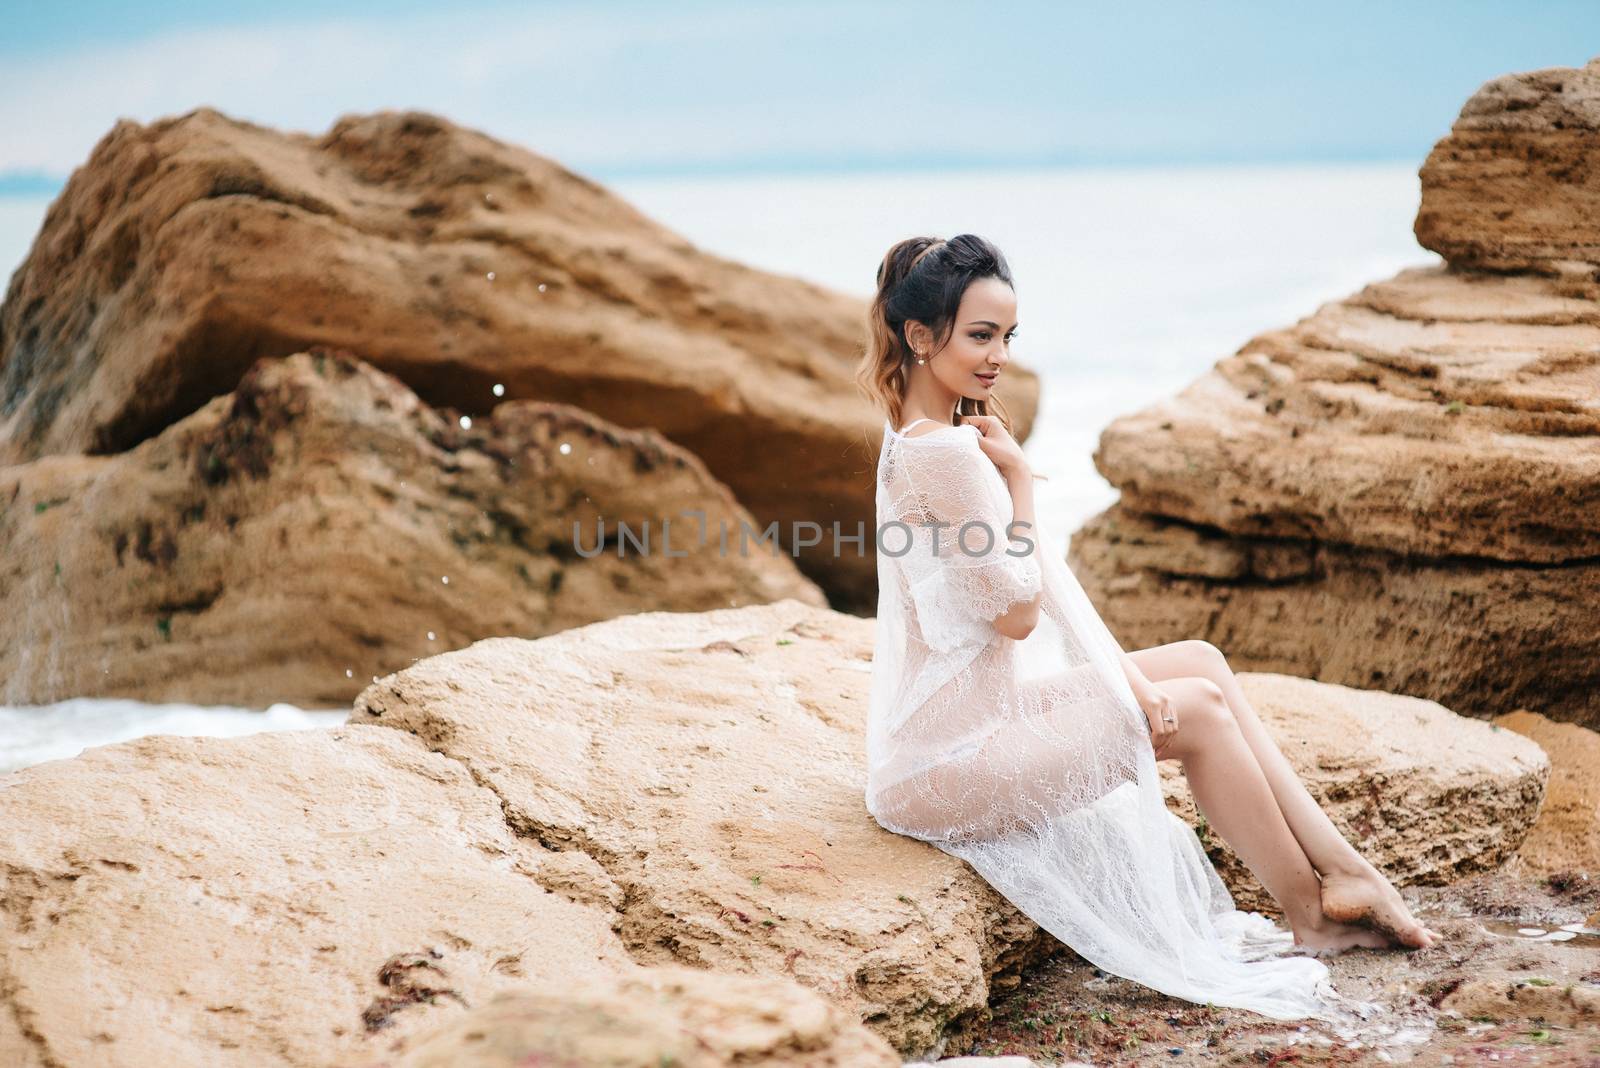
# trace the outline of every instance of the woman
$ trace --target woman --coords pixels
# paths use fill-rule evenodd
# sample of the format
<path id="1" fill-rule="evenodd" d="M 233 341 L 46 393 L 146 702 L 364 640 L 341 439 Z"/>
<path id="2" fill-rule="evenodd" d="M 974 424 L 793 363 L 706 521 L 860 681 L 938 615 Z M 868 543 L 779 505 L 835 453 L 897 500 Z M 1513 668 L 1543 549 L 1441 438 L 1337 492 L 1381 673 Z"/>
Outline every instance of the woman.
<path id="1" fill-rule="evenodd" d="M 1005 258 L 986 240 L 967 233 L 951 239 L 912 238 L 890 248 L 879 269 L 860 384 L 887 416 L 877 475 L 879 600 L 868 733 L 867 808 L 881 825 L 962 858 L 1017 907 L 1096 966 L 1175 996 L 1290 1018 L 1335 1014 L 1326 965 L 1312 956 L 1354 947 L 1428 946 L 1436 936 L 1416 921 L 1389 882 L 1349 845 L 1305 789 L 1262 725 L 1220 652 L 1203 641 L 1186 641 L 1123 653 L 1064 562 L 1061 544 L 1035 524 L 1031 471 L 1004 418 L 990 413 L 991 395 L 1008 362 L 1018 306 Z M 1279 903 L 1293 939 L 1259 914 L 1238 912 L 1195 836 L 1163 803 L 1155 761 L 1179 760 L 1202 813 Z"/>

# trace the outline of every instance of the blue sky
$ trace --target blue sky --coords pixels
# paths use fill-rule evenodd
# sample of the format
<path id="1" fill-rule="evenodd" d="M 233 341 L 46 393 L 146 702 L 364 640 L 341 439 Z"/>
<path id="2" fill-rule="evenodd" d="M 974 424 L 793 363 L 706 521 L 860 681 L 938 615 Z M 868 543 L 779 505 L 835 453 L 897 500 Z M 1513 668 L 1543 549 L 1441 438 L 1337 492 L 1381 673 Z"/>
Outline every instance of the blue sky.
<path id="1" fill-rule="evenodd" d="M 599 179 L 654 174 L 1053 164 L 1359 160 L 1421 161 L 1475 88 L 1502 72 L 1582 64 L 1600 52 L 1600 0 L 1288 3 L 1265 0 L 1099 0 L 1093 3 L 548 3 L 440 5 L 405 2 L 328 4 L 288 0 L 210 4 L 22 3 L 0 0 L 0 192 L 50 193 L 120 116 L 147 121 L 207 103 L 241 119 L 319 133 L 343 113 L 407 107 L 422 108 L 525 146 Z"/>

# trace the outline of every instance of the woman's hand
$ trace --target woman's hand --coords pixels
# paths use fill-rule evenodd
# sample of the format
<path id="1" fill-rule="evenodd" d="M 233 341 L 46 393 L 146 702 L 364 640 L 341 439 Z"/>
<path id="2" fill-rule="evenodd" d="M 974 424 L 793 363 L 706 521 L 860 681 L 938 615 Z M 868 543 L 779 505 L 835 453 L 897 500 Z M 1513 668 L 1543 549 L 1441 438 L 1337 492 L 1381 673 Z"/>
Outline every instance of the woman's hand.
<path id="1" fill-rule="evenodd" d="M 1029 467 L 1020 446 L 1007 431 L 998 417 L 991 415 L 968 415 L 960 418 L 977 427 L 980 433 L 979 443 L 981 448 L 1009 482 L 1019 475 L 1029 475 Z"/>
<path id="2" fill-rule="evenodd" d="M 1158 755 L 1166 744 L 1173 738 L 1179 729 L 1176 706 L 1172 698 L 1155 683 L 1151 682 L 1135 689 L 1135 694 L 1150 726 L 1153 746 Z"/>

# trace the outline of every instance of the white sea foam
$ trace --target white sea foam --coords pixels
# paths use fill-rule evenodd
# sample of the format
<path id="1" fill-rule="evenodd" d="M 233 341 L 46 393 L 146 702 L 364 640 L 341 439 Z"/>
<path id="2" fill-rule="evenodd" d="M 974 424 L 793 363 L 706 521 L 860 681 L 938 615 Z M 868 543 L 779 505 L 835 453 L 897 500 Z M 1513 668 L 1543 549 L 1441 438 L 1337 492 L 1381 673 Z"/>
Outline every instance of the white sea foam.
<path id="1" fill-rule="evenodd" d="M 0 774 L 30 765 L 76 756 L 84 749 L 156 734 L 174 735 L 237 736 L 259 732 L 333 726 L 346 721 L 350 708 L 307 710 L 279 702 L 261 710 L 227 706 L 206 706 L 178 703 L 156 704 L 124 699 L 78 698 L 47 705 L 0 707 Z"/>

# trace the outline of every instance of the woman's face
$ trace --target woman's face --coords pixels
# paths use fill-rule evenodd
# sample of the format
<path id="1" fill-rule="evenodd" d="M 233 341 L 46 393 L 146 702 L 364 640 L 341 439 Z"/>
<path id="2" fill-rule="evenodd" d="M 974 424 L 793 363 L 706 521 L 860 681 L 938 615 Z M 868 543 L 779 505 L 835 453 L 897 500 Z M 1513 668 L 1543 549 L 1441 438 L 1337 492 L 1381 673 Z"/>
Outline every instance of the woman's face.
<path id="1" fill-rule="evenodd" d="M 916 370 L 930 372 L 942 386 L 963 397 L 976 400 L 987 400 L 999 375 L 1009 361 L 1009 344 L 1016 330 L 1016 297 L 1010 286 L 998 278 L 984 277 L 969 284 L 961 300 L 950 340 Z M 927 352 L 932 344 L 932 333 L 922 323 L 907 324 L 915 347 Z"/>

